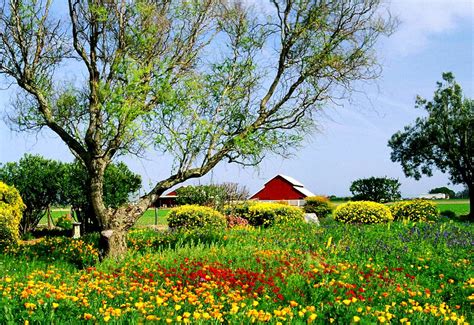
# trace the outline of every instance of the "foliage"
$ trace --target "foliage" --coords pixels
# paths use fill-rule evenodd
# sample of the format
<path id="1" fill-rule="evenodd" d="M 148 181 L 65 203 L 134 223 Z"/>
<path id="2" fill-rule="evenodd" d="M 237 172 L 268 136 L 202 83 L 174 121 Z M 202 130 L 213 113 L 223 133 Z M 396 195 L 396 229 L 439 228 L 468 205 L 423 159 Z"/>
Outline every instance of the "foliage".
<path id="1" fill-rule="evenodd" d="M 435 221 L 439 219 L 440 213 L 435 203 L 430 201 L 424 200 L 414 200 L 410 201 L 404 201 L 398 202 L 390 206 L 390 210 L 395 221 L 396 220 L 423 221 Z"/>
<path id="2" fill-rule="evenodd" d="M 318 218 L 323 218 L 327 217 L 331 214 L 334 209 L 333 205 L 327 197 L 321 196 L 313 196 L 311 197 L 306 197 L 305 200 L 304 211 L 307 213 L 314 213 L 316 214 Z"/>
<path id="3" fill-rule="evenodd" d="M 46 209 L 52 205 L 59 203 L 59 198 L 62 188 L 67 185 L 63 180 L 63 164 L 59 162 L 44 158 L 38 155 L 25 154 L 18 162 L 10 162 L 0 167 L 0 180 L 17 188 L 23 200 L 26 205 L 20 225 L 20 233 L 24 234 L 33 230 L 38 224 L 45 213 Z"/>
<path id="4" fill-rule="evenodd" d="M 436 194 L 440 193 L 441 194 L 445 194 L 447 198 L 451 199 L 455 198 L 456 195 L 454 191 L 446 187 L 440 187 L 432 189 L 429 192 L 429 194 Z"/>
<path id="5" fill-rule="evenodd" d="M 0 245 L 3 245 L 11 243 L 16 244 L 19 240 L 19 231 L 20 223 L 25 206 L 17 189 L 2 182 L 0 182 Z"/>
<path id="6" fill-rule="evenodd" d="M 348 202 L 337 206 L 333 214 L 335 220 L 340 222 L 347 223 L 361 223 L 368 224 L 388 222 L 392 221 L 393 219 L 389 208 L 383 204 L 369 201 L 356 201 L 354 202 Z"/>
<path id="7" fill-rule="evenodd" d="M 67 214 L 59 217 L 56 221 L 56 226 L 66 230 L 72 230 L 74 221 L 71 215 Z"/>
<path id="8" fill-rule="evenodd" d="M 225 194 L 222 189 L 222 188 L 217 185 L 203 185 L 193 186 L 184 186 L 176 190 L 177 195 L 176 202 L 179 205 L 193 205 L 208 206 L 217 209 L 224 204 L 224 198 Z"/>
<path id="9" fill-rule="evenodd" d="M 401 195 L 399 189 L 401 185 L 398 180 L 385 177 L 371 177 L 364 179 L 359 179 L 353 182 L 352 183 L 350 189 L 353 195 L 352 200 L 370 201 L 379 202 L 388 202 L 397 200 L 401 198 Z"/>
<path id="10" fill-rule="evenodd" d="M 148 323 L 248 324 L 253 323 L 324 324 L 366 324 L 391 323 L 432 324 L 443 323 L 464 324 L 472 319 L 472 288 L 474 279 L 472 274 L 474 225 L 454 222 L 438 223 L 400 223 L 365 225 L 346 225 L 326 219 L 321 228 L 302 223 L 261 229 L 241 228 L 218 230 L 200 237 L 192 233 L 160 232 L 144 229 L 131 230 L 129 238 L 130 252 L 124 260 L 74 266 L 70 260 L 95 256 L 96 249 L 83 241 L 66 238 L 49 238 L 36 242 L 22 245 L 21 249 L 10 248 L 0 255 L 0 282 L 3 294 L 0 298 L 0 323 L 61 323 L 129 324 Z"/>
<path id="11" fill-rule="evenodd" d="M 182 206 L 171 209 L 167 217 L 169 227 L 172 229 L 185 230 L 197 229 L 201 228 L 224 229 L 227 224 L 225 217 L 217 211 L 209 207 L 206 207 L 194 205 L 184 205 Z"/>
<path id="12" fill-rule="evenodd" d="M 463 188 L 465 189 L 456 193 L 456 198 L 461 199 L 469 199 L 469 190 L 466 186 L 466 188 Z"/>
<path id="13" fill-rule="evenodd" d="M 52 1 L 10 0 L 0 16 L 0 74 L 18 90 L 9 115 L 13 125 L 20 130 L 38 130 L 46 127 L 56 133 L 85 167 L 90 182 L 85 183 L 93 204 L 93 216 L 103 229 L 128 230 L 164 191 L 187 180 L 208 174 L 221 160 L 255 166 L 269 153 L 288 155 L 290 148 L 297 148 L 314 126 L 314 111 L 324 105 L 326 101 L 337 100 L 335 94 L 352 90 L 357 81 L 377 78 L 380 72 L 374 50 L 377 39 L 394 31 L 394 20 L 382 10 L 380 0 L 347 2 L 302 0 L 283 3 L 274 0 L 265 13 L 234 1 L 68 1 L 68 7 L 50 8 Z M 160 156 L 173 157 L 170 176 L 158 182 L 132 206 L 108 209 L 102 192 L 105 168 L 121 155 L 142 155 L 148 147 L 155 149 Z M 59 69 L 74 67 L 64 81 Z M 84 69 L 68 65 L 78 60 Z"/>
<path id="14" fill-rule="evenodd" d="M 60 191 L 60 203 L 63 205 L 70 205 L 75 213 L 79 221 L 85 225 L 85 231 L 88 232 L 98 230 L 97 220 L 94 217 L 87 187 L 88 179 L 87 171 L 83 165 L 77 161 L 69 164 L 65 164 L 61 190 Z M 141 179 L 140 175 L 133 173 L 123 162 L 108 165 L 105 171 L 104 182 L 103 187 L 104 203 L 108 208 L 116 208 L 128 202 L 131 195 L 137 192 L 141 186 Z"/>
<path id="15" fill-rule="evenodd" d="M 297 207 L 275 203 L 257 203 L 250 206 L 247 217 L 250 225 L 255 226 L 262 226 L 267 227 L 272 226 L 275 224 L 289 224 L 300 221 L 304 220 L 304 214 L 303 210 Z"/>
<path id="16" fill-rule="evenodd" d="M 258 203 L 258 201 L 245 201 L 236 203 L 232 204 L 229 204 L 225 206 L 224 207 L 224 214 L 227 215 L 232 215 L 238 217 L 244 218 L 248 218 L 249 212 L 250 207 Z"/>
<path id="17" fill-rule="evenodd" d="M 388 144 L 392 150 L 391 157 L 392 161 L 401 163 L 405 175 L 419 180 L 422 175 L 432 176 L 432 171 L 435 167 L 441 171 L 449 174 L 451 181 L 455 184 L 463 184 L 469 189 L 471 203 L 474 199 L 474 172 L 472 166 L 474 154 L 474 100 L 465 97 L 462 92 L 461 86 L 456 83 L 452 73 L 442 73 L 443 82 L 438 82 L 432 101 L 417 97 L 415 108 L 422 108 L 426 111 L 427 115 L 416 119 L 414 124 L 405 127 L 403 131 L 399 131 L 392 136 Z M 474 215 L 471 211 L 471 220 Z"/>

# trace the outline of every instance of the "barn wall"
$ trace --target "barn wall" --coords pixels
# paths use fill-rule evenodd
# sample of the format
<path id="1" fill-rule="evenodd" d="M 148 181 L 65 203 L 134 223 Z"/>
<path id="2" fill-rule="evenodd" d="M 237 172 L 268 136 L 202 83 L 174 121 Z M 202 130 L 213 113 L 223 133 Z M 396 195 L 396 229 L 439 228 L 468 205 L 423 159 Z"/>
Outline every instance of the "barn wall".
<path id="1" fill-rule="evenodd" d="M 283 179 L 278 177 L 269 181 L 262 190 L 255 194 L 251 199 L 268 200 L 298 200 L 306 198 L 304 195 L 294 189 L 293 186 Z"/>

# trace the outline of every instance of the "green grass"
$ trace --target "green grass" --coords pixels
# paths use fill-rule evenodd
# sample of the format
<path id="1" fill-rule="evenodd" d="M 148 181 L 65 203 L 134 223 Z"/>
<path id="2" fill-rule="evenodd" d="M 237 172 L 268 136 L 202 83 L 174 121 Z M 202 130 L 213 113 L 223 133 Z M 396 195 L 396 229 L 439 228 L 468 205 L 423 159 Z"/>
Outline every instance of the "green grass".
<path id="1" fill-rule="evenodd" d="M 136 226 L 142 226 L 155 225 L 155 209 L 150 209 L 145 212 L 141 218 L 137 221 Z M 166 216 L 169 212 L 169 209 L 157 209 L 157 225 L 167 225 Z M 52 209 L 51 214 L 54 223 L 58 218 L 64 215 L 70 214 L 70 209 Z M 39 225 L 47 225 L 47 217 L 46 215 L 40 220 Z"/>

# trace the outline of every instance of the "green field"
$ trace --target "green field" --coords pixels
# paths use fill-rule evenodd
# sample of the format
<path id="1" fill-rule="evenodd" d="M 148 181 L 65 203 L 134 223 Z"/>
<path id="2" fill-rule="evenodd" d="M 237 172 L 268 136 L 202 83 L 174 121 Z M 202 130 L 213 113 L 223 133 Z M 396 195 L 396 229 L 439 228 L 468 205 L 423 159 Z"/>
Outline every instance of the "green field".
<path id="1" fill-rule="evenodd" d="M 138 226 L 142 226 L 155 225 L 155 209 L 148 209 L 145 213 L 138 221 L 136 224 Z M 167 225 L 166 219 L 166 215 L 167 215 L 170 209 L 157 209 L 157 221 L 156 225 Z M 53 223 L 60 217 L 64 215 L 70 214 L 70 209 L 52 209 L 51 213 L 53 221 Z M 40 221 L 39 225 L 47 225 L 47 216 L 45 215 Z"/>

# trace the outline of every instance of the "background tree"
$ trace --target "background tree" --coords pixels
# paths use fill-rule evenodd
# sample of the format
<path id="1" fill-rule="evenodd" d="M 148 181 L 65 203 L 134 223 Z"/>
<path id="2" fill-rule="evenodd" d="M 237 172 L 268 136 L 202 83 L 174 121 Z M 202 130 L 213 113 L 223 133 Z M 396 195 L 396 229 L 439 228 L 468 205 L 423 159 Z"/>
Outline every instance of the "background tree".
<path id="1" fill-rule="evenodd" d="M 221 187 L 212 184 L 210 185 L 184 186 L 176 190 L 177 195 L 176 202 L 179 205 L 190 204 L 213 207 L 213 208 L 217 208 L 221 206 L 224 199 L 225 194 Z"/>
<path id="2" fill-rule="evenodd" d="M 120 257 L 126 249 L 126 232 L 153 202 L 166 190 L 188 179 L 203 176 L 223 160 L 249 165 L 257 164 L 269 153 L 288 155 L 288 149 L 297 147 L 314 124 L 313 113 L 324 104 L 345 95 L 355 81 L 376 78 L 379 72 L 373 49 L 378 37 L 392 31 L 393 23 L 377 0 L 333 1 L 293 1 L 271 0 L 272 13 L 261 14 L 244 6 L 238 1 L 202 0 L 180 1 L 106 1 L 102 0 L 68 1 L 69 19 L 66 23 L 51 15 L 50 1 L 4 0 L 0 13 L 0 73 L 19 87 L 11 119 L 20 130 L 31 130 L 48 127 L 58 135 L 86 168 L 88 177 L 85 183 L 94 214 L 102 231 L 101 250 L 104 255 Z M 107 207 L 104 201 L 104 174 L 107 166 L 119 155 L 143 153 L 146 148 L 153 148 L 174 158 L 170 176 L 156 183 L 150 191 L 136 202 L 115 209 Z M 68 80 L 61 79 L 57 69 L 68 64 L 72 58 L 84 67 Z"/>
<path id="3" fill-rule="evenodd" d="M 71 206 L 72 211 L 76 218 L 80 222 L 84 232 L 91 232 L 100 230 L 100 228 L 87 195 L 87 189 L 84 185 L 87 181 L 87 170 L 80 162 L 77 161 L 64 165 L 63 179 L 60 191 L 60 204 Z M 141 179 L 140 175 L 135 174 L 122 162 L 109 164 L 105 170 L 104 181 L 104 202 L 107 208 L 116 208 L 123 204 L 130 202 L 131 196 L 137 193 L 141 186 Z"/>
<path id="4" fill-rule="evenodd" d="M 436 194 L 440 193 L 441 194 L 445 194 L 447 198 L 451 198 L 449 199 L 455 198 L 455 194 L 456 195 L 454 191 L 446 187 L 440 187 L 432 189 L 429 192 L 429 194 Z"/>
<path id="5" fill-rule="evenodd" d="M 352 200 L 365 200 L 377 202 L 387 202 L 399 200 L 401 196 L 399 189 L 401 185 L 397 179 L 393 179 L 386 177 L 370 177 L 372 178 L 360 179 L 352 182 L 350 189 L 353 195 Z"/>
<path id="6" fill-rule="evenodd" d="M 405 127 L 403 131 L 399 131 L 392 136 L 388 144 L 392 150 L 391 157 L 392 161 L 401 163 L 405 175 L 419 180 L 422 175 L 432 176 L 432 169 L 436 168 L 450 175 L 450 180 L 455 184 L 465 184 L 469 192 L 470 201 L 472 204 L 474 197 L 474 101 L 463 96 L 461 86 L 456 83 L 452 73 L 443 73 L 443 82 L 439 82 L 432 101 L 417 97 L 415 108 L 422 108 L 427 111 L 427 116 L 417 118 L 414 124 Z M 474 216 L 471 207 L 469 219 L 474 221 Z"/>
<path id="7" fill-rule="evenodd" d="M 0 180 L 9 185 L 17 188 L 26 206 L 20 224 L 20 233 L 24 234 L 35 229 L 41 219 L 49 207 L 59 202 L 60 192 L 63 185 L 63 174 L 62 163 L 44 158 L 38 155 L 33 155 L 27 154 L 17 162 L 11 162 L 0 166 Z"/>

